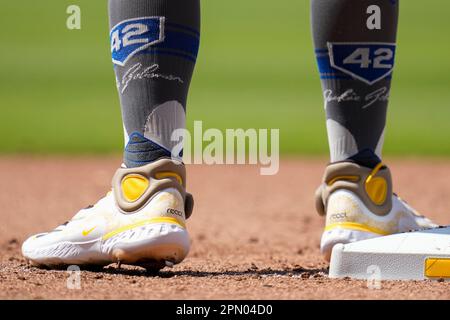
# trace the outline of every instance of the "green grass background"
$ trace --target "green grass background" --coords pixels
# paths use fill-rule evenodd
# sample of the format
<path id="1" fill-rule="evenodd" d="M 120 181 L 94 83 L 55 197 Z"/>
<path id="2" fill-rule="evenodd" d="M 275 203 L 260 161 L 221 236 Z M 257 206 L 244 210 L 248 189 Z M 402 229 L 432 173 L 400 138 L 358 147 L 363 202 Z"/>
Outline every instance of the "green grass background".
<path id="1" fill-rule="evenodd" d="M 3 0 L 0 11 L 0 153 L 113 153 L 121 151 L 123 141 L 119 107 L 110 57 L 106 0 L 42 0 L 21 2 Z M 202 35 L 200 52 L 188 102 L 188 125 L 192 126 L 193 120 L 204 120 L 204 127 L 233 128 L 280 128 L 281 151 L 286 154 L 324 154 L 328 153 L 321 93 L 310 36 L 309 0 L 260 1 L 256 0 L 204 0 L 202 4 Z M 388 122 L 385 153 L 392 155 L 450 155 L 450 43 L 448 36 L 450 29 L 450 2 L 442 0 L 421 1 L 408 0 L 401 3 L 399 45 Z M 66 9 L 69 4 L 78 4 L 82 11 L 82 29 L 76 32 L 66 29 Z"/>

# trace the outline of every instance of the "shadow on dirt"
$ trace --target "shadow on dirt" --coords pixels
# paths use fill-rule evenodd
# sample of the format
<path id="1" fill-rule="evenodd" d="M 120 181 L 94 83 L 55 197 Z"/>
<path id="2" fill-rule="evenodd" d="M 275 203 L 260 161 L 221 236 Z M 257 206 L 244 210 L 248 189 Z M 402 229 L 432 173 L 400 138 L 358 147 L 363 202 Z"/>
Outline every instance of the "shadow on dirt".
<path id="1" fill-rule="evenodd" d="M 101 272 L 109 274 L 119 274 L 131 276 L 154 277 L 164 278 L 181 277 L 194 277 L 201 278 L 224 277 L 256 276 L 261 277 L 294 277 L 307 279 L 314 278 L 320 278 L 326 276 L 328 273 L 328 268 L 311 268 L 311 269 L 300 267 L 281 269 L 276 269 L 268 268 L 262 269 L 250 268 L 246 270 L 203 271 L 191 270 L 184 270 L 176 271 L 166 270 L 156 271 L 152 270 L 148 271 L 144 269 L 125 269 L 112 267 L 108 267 L 103 269 L 91 269 L 88 271 Z"/>
<path id="2" fill-rule="evenodd" d="M 114 276 L 117 275 L 122 275 L 136 277 L 168 278 L 179 277 L 209 278 L 220 277 L 244 277 L 248 276 L 261 277 L 289 277 L 307 279 L 327 277 L 328 272 L 328 268 L 305 268 L 298 266 L 291 268 L 286 268 L 276 269 L 268 268 L 260 269 L 253 266 L 245 270 L 202 271 L 196 270 L 182 270 L 172 271 L 169 269 L 160 270 L 150 269 L 147 270 L 143 268 L 126 266 L 122 267 L 117 267 L 117 265 L 110 265 L 106 267 L 96 266 L 83 266 L 80 271 L 94 273 L 99 277 L 106 275 Z M 22 271 L 40 273 L 48 271 L 53 272 L 67 272 L 67 266 L 62 266 L 50 268 L 31 266 L 24 261 L 19 261 Z"/>
<path id="3" fill-rule="evenodd" d="M 142 267 L 128 266 L 119 266 L 116 264 L 111 264 L 107 266 L 81 266 L 80 270 L 86 272 L 92 272 L 98 276 L 105 275 L 121 275 L 137 277 L 149 277 L 162 278 L 185 277 L 203 278 L 224 277 L 239 277 L 244 276 L 267 277 L 291 277 L 308 279 L 315 278 L 321 278 L 328 275 L 328 268 L 305 268 L 301 266 L 288 267 L 284 268 L 259 268 L 253 264 L 245 270 L 226 270 L 212 271 L 188 270 L 176 270 L 172 271 L 169 267 L 161 270 L 152 268 L 147 269 Z M 53 272 L 67 272 L 69 266 L 54 266 L 50 268 L 43 266 L 32 266 L 23 258 L 19 255 L 12 255 L 6 264 L 0 263 L 0 269 L 10 268 L 15 269 L 20 269 L 21 273 L 25 272 L 40 273 L 48 271 Z M 235 266 L 238 269 L 240 266 Z"/>

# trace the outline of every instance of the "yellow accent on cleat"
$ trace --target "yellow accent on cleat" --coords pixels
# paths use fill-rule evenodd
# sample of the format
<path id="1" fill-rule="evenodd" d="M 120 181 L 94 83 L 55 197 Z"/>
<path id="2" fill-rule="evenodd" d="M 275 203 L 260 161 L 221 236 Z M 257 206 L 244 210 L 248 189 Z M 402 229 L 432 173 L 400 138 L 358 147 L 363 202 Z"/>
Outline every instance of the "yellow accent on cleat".
<path id="1" fill-rule="evenodd" d="M 337 222 L 339 223 L 334 223 L 326 226 L 324 231 L 329 231 L 335 229 L 339 229 L 339 228 L 343 229 L 347 229 L 373 233 L 381 235 L 387 235 L 391 234 L 383 230 L 376 228 L 363 224 L 351 222 Z"/>
<path id="2" fill-rule="evenodd" d="M 186 227 L 184 223 L 174 218 L 168 217 L 156 217 L 154 218 L 146 219 L 138 222 L 120 227 L 106 234 L 101 239 L 106 240 L 118 234 L 131 229 L 145 225 L 149 224 L 164 223 L 168 223 L 175 224 L 183 228 L 185 228 Z"/>
<path id="3" fill-rule="evenodd" d="M 88 236 L 96 227 L 97 226 L 92 227 L 91 229 L 85 230 L 82 231 L 82 235 L 84 236 Z"/>
<path id="4" fill-rule="evenodd" d="M 350 176 L 339 176 L 335 177 L 329 181 L 328 180 L 327 185 L 331 186 L 332 185 L 336 182 L 339 181 L 345 181 L 358 182 L 360 178 L 359 176 L 352 176 L 348 175 Z"/>
<path id="5" fill-rule="evenodd" d="M 166 178 L 170 178 L 171 177 L 176 179 L 181 186 L 183 184 L 182 179 L 180 175 L 176 173 L 166 171 L 168 172 L 158 172 L 155 174 L 155 178 L 159 180 Z"/>
<path id="6" fill-rule="evenodd" d="M 365 190 L 370 199 L 377 205 L 382 205 L 386 201 L 387 195 L 388 185 L 386 180 L 382 177 L 374 177 L 379 170 L 383 167 L 383 163 L 380 162 L 373 170 L 367 178 L 365 182 Z"/>
<path id="7" fill-rule="evenodd" d="M 127 176 L 122 180 L 121 185 L 122 191 L 125 199 L 130 202 L 134 202 L 142 196 L 147 189 L 149 185 L 148 179 L 140 175 L 131 174 Z"/>

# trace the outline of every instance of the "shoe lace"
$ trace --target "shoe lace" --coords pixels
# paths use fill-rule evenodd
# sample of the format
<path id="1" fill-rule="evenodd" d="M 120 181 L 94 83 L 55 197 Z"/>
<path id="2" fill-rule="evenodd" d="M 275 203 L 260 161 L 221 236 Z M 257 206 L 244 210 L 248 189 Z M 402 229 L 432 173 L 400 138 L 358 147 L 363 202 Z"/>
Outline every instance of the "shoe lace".
<path id="1" fill-rule="evenodd" d="M 87 212 L 83 210 L 88 210 L 94 207 L 100 203 L 103 200 L 107 197 L 113 192 L 111 190 L 106 193 L 105 197 L 102 198 L 94 204 L 91 204 L 87 206 L 82 209 L 81 210 L 85 213 Z M 76 218 L 78 214 L 71 218 L 73 219 L 68 220 L 56 228 L 56 229 L 65 227 L 69 223 L 72 221 L 74 221 L 79 219 L 81 218 Z"/>

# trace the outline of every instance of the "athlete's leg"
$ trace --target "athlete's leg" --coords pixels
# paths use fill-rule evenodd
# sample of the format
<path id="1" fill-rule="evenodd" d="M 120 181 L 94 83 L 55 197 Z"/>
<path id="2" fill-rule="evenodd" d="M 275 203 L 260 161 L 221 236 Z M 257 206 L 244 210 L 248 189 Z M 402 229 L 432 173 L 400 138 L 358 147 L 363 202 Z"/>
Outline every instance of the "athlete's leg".
<path id="1" fill-rule="evenodd" d="M 170 151 L 175 143 L 171 141 L 171 134 L 176 129 L 185 127 L 186 100 L 198 50 L 200 21 L 199 0 L 109 0 L 111 39 L 111 49 L 119 94 L 121 103 L 126 143 L 124 162 L 127 167 L 136 167 L 163 157 L 170 157 Z"/>
<path id="2" fill-rule="evenodd" d="M 418 216 L 392 193 L 392 185 L 389 169 L 381 163 L 381 155 L 396 47 L 396 39 L 399 4 L 399 0 L 312 0 L 312 23 L 313 35 L 324 95 L 331 163 L 326 170 L 322 186 L 318 190 L 316 202 L 318 211 L 327 216 L 326 229 L 322 238 L 321 246 L 325 255 L 329 256 L 333 245 L 340 242 L 348 242 L 407 230 L 420 227 L 431 226 L 430 220 Z"/>
<path id="3" fill-rule="evenodd" d="M 126 143 L 122 168 L 118 169 L 112 181 L 112 192 L 93 206 L 79 211 L 73 219 L 50 232 L 31 237 L 22 246 L 23 255 L 35 264 L 50 266 L 69 264 L 107 264 L 116 261 L 159 269 L 167 263 L 180 263 L 188 253 L 190 241 L 185 226 L 185 220 L 192 212 L 193 199 L 186 191 L 186 175 L 180 154 L 171 155 L 172 146 L 171 135 L 174 130 L 185 127 L 186 98 L 198 50 L 200 17 L 199 0 L 109 0 L 112 57 L 121 104 Z"/>
<path id="4" fill-rule="evenodd" d="M 346 160 L 351 157 L 355 157 L 367 150 L 367 154 L 375 153 L 381 160 L 381 155 L 389 94 L 391 83 L 391 74 L 394 62 L 398 14 L 398 1 L 388 0 L 312 0 L 312 19 L 313 35 L 319 67 L 326 107 L 327 126 L 330 150 L 331 162 Z M 378 161 L 362 158 L 360 163 L 373 167 Z"/>

